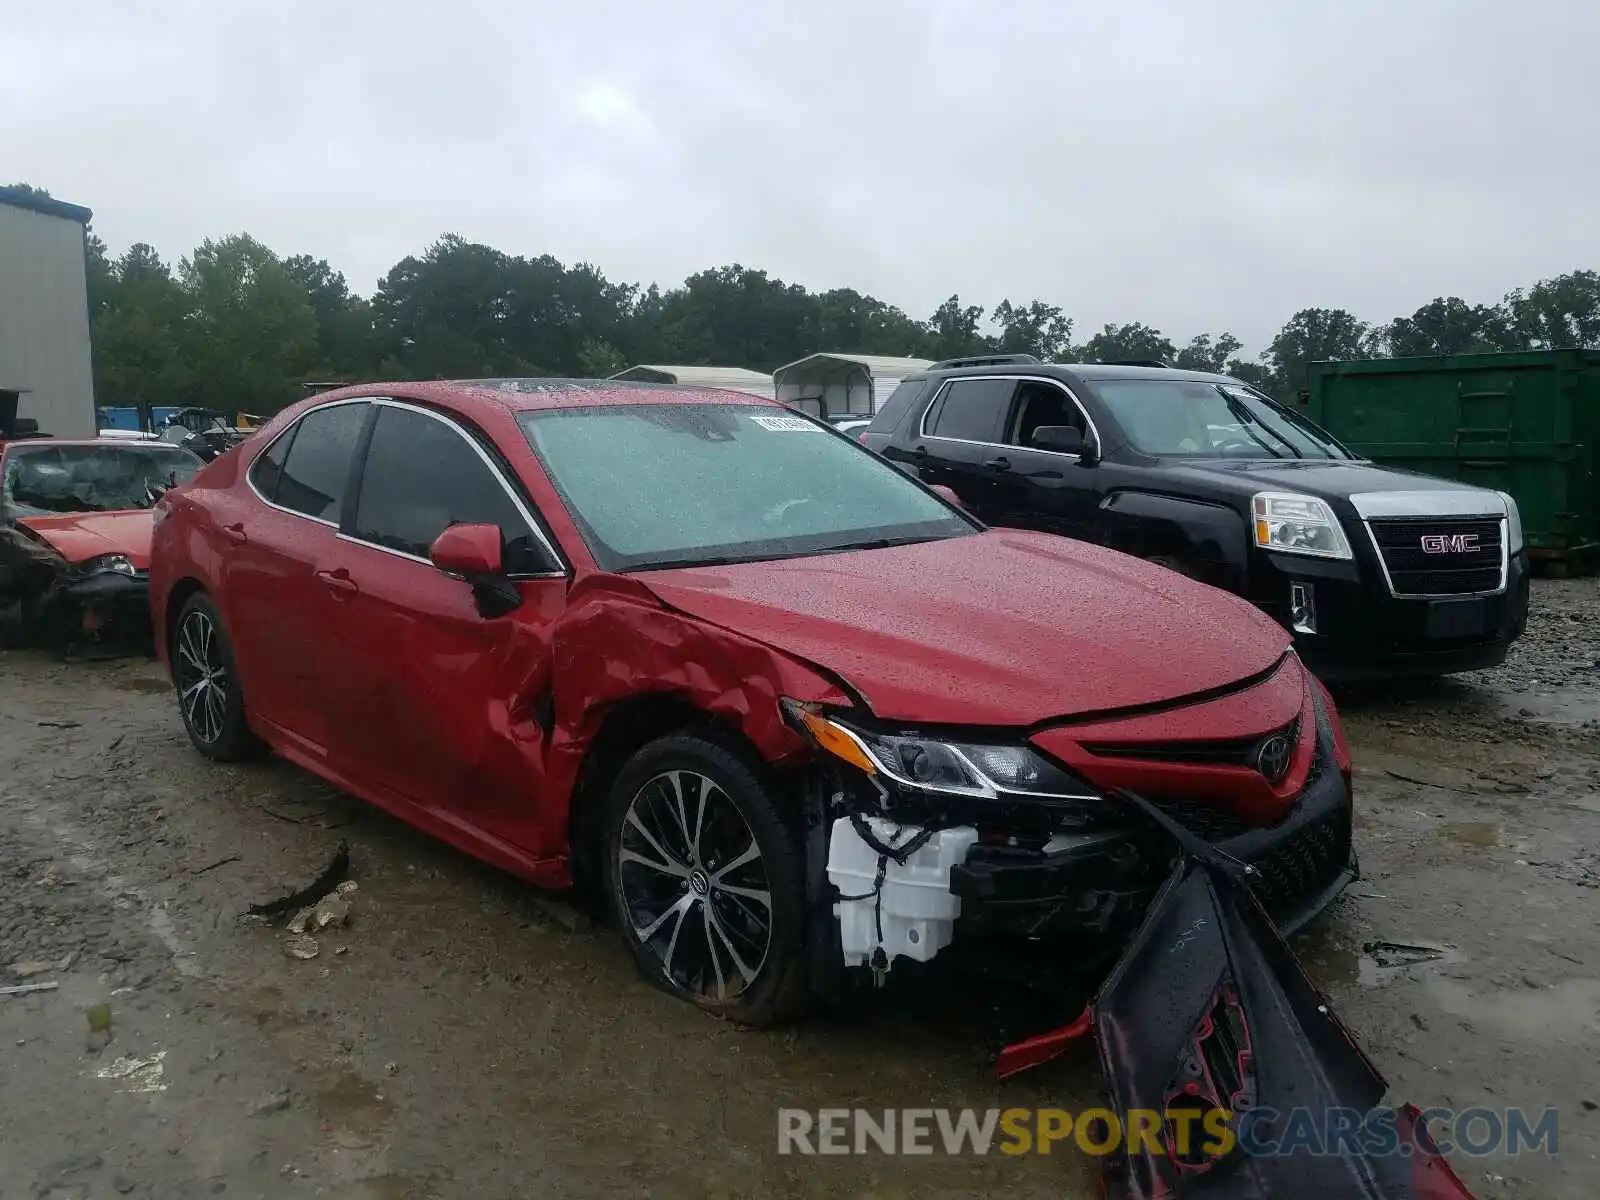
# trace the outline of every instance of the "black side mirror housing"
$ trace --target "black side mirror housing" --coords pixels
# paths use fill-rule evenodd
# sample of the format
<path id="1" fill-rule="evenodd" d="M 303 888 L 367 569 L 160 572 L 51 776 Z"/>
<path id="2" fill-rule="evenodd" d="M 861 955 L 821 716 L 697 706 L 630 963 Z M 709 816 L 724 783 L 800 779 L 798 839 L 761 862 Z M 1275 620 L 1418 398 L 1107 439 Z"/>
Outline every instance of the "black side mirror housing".
<path id="1" fill-rule="evenodd" d="M 1084 433 L 1075 426 L 1039 426 L 1033 432 L 1029 442 L 1033 448 L 1067 454 L 1077 454 L 1084 465 L 1094 465 L 1098 460 L 1098 453 L 1092 441 L 1085 437 Z"/>

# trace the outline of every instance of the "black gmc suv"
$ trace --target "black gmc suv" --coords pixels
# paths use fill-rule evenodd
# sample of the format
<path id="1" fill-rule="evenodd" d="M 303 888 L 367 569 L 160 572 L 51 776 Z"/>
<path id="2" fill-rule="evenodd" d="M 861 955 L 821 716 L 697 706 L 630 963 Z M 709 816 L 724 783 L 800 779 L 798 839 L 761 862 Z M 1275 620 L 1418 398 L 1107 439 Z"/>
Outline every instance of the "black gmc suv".
<path id="1" fill-rule="evenodd" d="M 989 524 L 1041 530 L 1103 544 L 1165 565 L 1247 598 L 1291 630 L 1300 655 L 1324 679 L 1442 674 L 1497 665 L 1526 623 L 1529 571 L 1518 511 L 1510 495 L 1380 466 L 1357 457 L 1321 428 L 1236 379 L 1153 364 L 1059 365 L 1011 355 L 944 361 L 904 379 L 857 440 L 931 485 L 946 485 L 975 516 Z"/>

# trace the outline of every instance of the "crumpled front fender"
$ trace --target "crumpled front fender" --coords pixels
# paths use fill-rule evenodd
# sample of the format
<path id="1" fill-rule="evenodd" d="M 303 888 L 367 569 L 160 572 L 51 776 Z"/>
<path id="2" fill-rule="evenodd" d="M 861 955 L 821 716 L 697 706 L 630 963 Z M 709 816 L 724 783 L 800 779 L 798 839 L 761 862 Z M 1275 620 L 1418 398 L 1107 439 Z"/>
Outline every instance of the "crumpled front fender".
<path id="1" fill-rule="evenodd" d="M 601 574 L 581 578 L 568 593 L 566 607 L 552 628 L 550 689 L 553 722 L 545 761 L 552 819 L 567 829 L 575 790 L 586 756 L 608 715 L 620 704 L 651 694 L 679 699 L 737 729 L 768 762 L 778 762 L 808 750 L 807 744 L 784 722 L 779 707 L 780 696 L 835 705 L 850 704 L 851 696 L 823 673 L 772 647 L 667 607 L 642 583 L 628 576 Z"/>

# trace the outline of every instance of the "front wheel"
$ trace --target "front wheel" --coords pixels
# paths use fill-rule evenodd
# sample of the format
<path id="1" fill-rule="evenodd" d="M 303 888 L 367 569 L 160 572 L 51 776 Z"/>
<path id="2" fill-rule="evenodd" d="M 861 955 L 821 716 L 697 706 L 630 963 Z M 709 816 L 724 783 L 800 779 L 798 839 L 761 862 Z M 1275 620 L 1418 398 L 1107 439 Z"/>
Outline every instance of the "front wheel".
<path id="1" fill-rule="evenodd" d="M 232 762 L 256 756 L 263 748 L 248 728 L 242 694 L 230 644 L 214 602 L 205 593 L 197 593 L 186 602 L 173 629 L 169 655 L 183 723 L 193 745 L 202 754 L 217 761 Z"/>
<path id="2" fill-rule="evenodd" d="M 697 736 L 678 735 L 655 741 L 638 752 L 623 769 L 606 802 L 603 845 L 609 896 L 636 963 L 647 979 L 675 995 L 740 1024 L 767 1028 L 797 1014 L 806 997 L 803 943 L 802 848 L 782 818 L 778 800 L 753 763 L 726 745 Z"/>

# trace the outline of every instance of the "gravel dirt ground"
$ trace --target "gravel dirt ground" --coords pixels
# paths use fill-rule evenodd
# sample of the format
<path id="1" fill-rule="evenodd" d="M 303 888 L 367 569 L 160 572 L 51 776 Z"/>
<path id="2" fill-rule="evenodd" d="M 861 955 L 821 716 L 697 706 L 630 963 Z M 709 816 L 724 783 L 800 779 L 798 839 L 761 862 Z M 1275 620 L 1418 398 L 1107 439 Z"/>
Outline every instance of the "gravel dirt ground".
<path id="1" fill-rule="evenodd" d="M 148 660 L 70 665 L 15 651 L 0 656 L 0 984 L 57 983 L 55 990 L 0 997 L 0 1197 L 420 1197 L 645 1196 L 1097 1196 L 1091 1160 L 1060 1146 L 1049 1156 L 780 1158 L 776 1134 L 779 1107 L 1088 1106 L 1099 1092 L 1088 1050 L 1004 1086 L 992 1082 L 986 1006 L 956 987 L 885 993 L 865 1011 L 772 1034 L 739 1032 L 668 999 L 637 979 L 619 939 L 580 912 L 471 861 L 281 762 L 230 768 L 206 764 L 187 746 L 166 681 Z M 1559 1109 L 1559 1153 L 1455 1160 L 1481 1199 L 1592 1197 L 1600 1142 L 1600 580 L 1538 581 L 1532 627 L 1503 669 L 1436 683 L 1349 693 L 1340 698 L 1357 763 L 1358 845 L 1366 876 L 1296 947 L 1392 1083 L 1391 1097 L 1429 1106 Z M 321 871 L 341 838 L 351 846 L 350 924 L 321 931 L 315 959 L 292 958 L 285 930 L 238 917 L 246 905 L 302 886 Z M 1374 942 L 1437 945 L 1438 958 L 1407 967 L 1364 949 Z"/>

